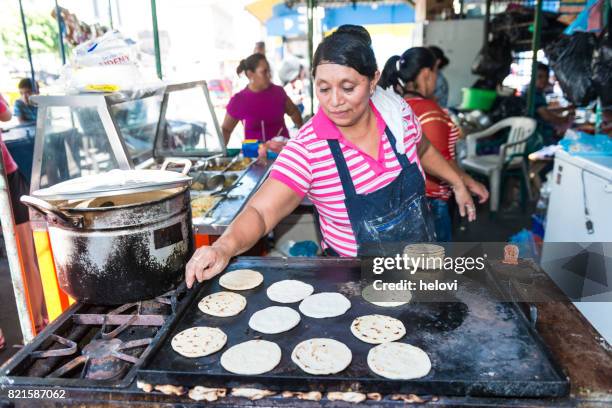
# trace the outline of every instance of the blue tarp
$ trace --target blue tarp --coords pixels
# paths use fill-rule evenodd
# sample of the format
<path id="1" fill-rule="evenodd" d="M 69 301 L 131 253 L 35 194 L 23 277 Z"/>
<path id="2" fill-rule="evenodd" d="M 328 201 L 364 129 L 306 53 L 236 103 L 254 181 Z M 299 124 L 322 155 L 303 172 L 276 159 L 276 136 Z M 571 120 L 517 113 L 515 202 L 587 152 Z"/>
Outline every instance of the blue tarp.
<path id="1" fill-rule="evenodd" d="M 325 16 L 322 22 L 324 31 L 328 31 L 345 24 L 371 25 L 372 24 L 399 24 L 411 23 L 415 21 L 415 11 L 410 5 L 404 4 L 396 5 L 361 5 L 332 8 L 325 9 Z M 305 14 L 300 14 L 296 8 L 292 9 L 283 4 L 279 4 L 273 8 L 273 17 L 266 22 L 266 27 L 268 35 L 275 36 L 295 36 L 307 33 L 307 22 Z"/>
<path id="2" fill-rule="evenodd" d="M 415 11 L 410 5 L 380 5 L 376 6 L 368 5 L 360 5 L 326 9 L 323 24 L 325 31 L 331 30 L 344 24 L 356 24 L 360 25 L 381 24 L 398 24 L 413 23 L 415 20 Z"/>
<path id="3" fill-rule="evenodd" d="M 295 36 L 307 33 L 307 22 L 306 15 L 298 13 L 298 9 L 292 9 L 281 3 L 273 8 L 273 16 L 266 23 L 267 34 L 271 36 Z"/>

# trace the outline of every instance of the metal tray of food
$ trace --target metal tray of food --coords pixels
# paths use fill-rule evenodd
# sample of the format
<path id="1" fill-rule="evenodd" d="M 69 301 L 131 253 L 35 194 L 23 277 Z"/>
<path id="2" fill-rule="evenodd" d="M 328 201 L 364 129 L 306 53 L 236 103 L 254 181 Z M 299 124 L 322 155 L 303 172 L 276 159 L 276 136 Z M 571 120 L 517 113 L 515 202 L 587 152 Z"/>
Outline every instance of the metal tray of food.
<path id="1" fill-rule="evenodd" d="M 208 194 L 219 191 L 228 189 L 237 182 L 241 174 L 239 173 L 214 174 L 206 172 L 198 172 L 190 176 L 193 178 L 191 188 L 191 192 L 197 194 Z"/>
<path id="2" fill-rule="evenodd" d="M 267 258 L 245 257 L 234 260 L 227 269 L 253 268 L 264 274 L 264 283 L 255 289 L 239 292 L 247 298 L 247 308 L 235 317 L 220 318 L 204 315 L 196 305 L 204 296 L 222 290 L 217 278 L 196 287 L 198 294 L 186 312 L 178 319 L 152 358 L 139 370 L 138 378 L 151 383 L 190 386 L 200 385 L 229 387 L 246 386 L 281 391 L 344 391 L 514 397 L 551 397 L 567 395 L 569 388 L 568 380 L 551 358 L 548 350 L 517 304 L 499 302 L 493 291 L 475 280 L 464 279 L 454 302 L 438 303 L 412 303 L 392 308 L 377 307 L 361 298 L 360 283 L 361 262 L 353 259 L 325 258 Z M 425 377 L 413 380 L 389 380 L 372 373 L 365 358 L 372 347 L 351 335 L 350 324 L 354 318 L 369 314 L 383 314 L 400 319 L 408 331 L 400 341 L 420 347 L 430 356 L 433 370 Z M 297 279 L 312 284 L 316 292 L 337 291 L 351 299 L 352 307 L 343 316 L 325 319 L 313 319 L 303 315 L 300 324 L 288 332 L 274 335 L 261 334 L 249 328 L 248 321 L 253 313 L 274 304 L 266 295 L 266 287 L 282 279 Z M 351 349 L 354 358 L 347 369 L 335 375 L 317 376 L 305 373 L 291 361 L 291 352 L 300 341 L 316 337 L 328 337 L 343 342 Z M 276 342 L 282 349 L 282 361 L 273 371 L 257 376 L 236 375 L 224 370 L 219 363 L 220 355 L 232 345 L 258 338 Z M 227 344 L 221 351 L 206 357 L 190 359 L 175 353 L 169 343 L 176 333 L 193 326 L 220 327 L 228 336 Z M 298 310 L 298 303 L 288 305 Z"/>
<path id="3" fill-rule="evenodd" d="M 216 157 L 206 161 L 203 166 L 202 170 L 210 171 L 239 172 L 247 170 L 249 166 L 253 164 L 256 160 L 248 157 L 242 158 L 220 157 Z"/>

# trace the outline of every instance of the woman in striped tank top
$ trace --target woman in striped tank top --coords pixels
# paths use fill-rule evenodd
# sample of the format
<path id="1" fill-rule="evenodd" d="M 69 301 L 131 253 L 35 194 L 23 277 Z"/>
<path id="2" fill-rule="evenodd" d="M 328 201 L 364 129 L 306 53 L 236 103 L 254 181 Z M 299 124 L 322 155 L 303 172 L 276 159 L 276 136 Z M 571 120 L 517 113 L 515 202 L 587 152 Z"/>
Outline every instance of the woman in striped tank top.
<path id="1" fill-rule="evenodd" d="M 385 89 L 390 88 L 404 98 L 417 116 L 424 134 L 429 141 L 441 154 L 462 178 L 465 185 L 471 193 L 477 196 L 480 203 L 484 203 L 488 198 L 489 194 L 485 186 L 476 181 L 461 169 L 455 162 L 455 145 L 461 131 L 434 99 L 436 83 L 436 57 L 430 49 L 423 47 L 413 47 L 404 52 L 401 56 L 393 56 L 386 63 L 382 73 L 379 85 Z M 426 195 L 433 212 L 436 232 L 438 241 L 443 242 L 450 241 L 452 228 L 449 210 L 448 201 L 452 194 L 451 185 L 432 174 L 426 174 Z"/>
<path id="2" fill-rule="evenodd" d="M 221 237 L 211 246 L 198 249 L 186 267 L 186 283 L 189 288 L 195 282 L 212 278 L 226 267 L 230 258 L 249 249 L 299 205 L 306 195 L 317 209 L 323 240 L 321 244 L 326 254 L 350 257 L 366 255 L 386 255 L 394 251 L 397 243 L 435 241 L 435 230 L 425 194 L 424 172 L 429 173 L 453 186 L 459 211 L 471 221 L 475 219 L 474 203 L 460 176 L 425 138 L 421 138 L 421 128 L 413 111 L 402 98 L 377 86 L 380 75 L 367 30 L 358 26 L 343 26 L 324 39 L 315 52 L 312 66 L 316 95 L 320 105 L 319 111 L 301 129 L 297 137 L 290 140 L 274 163 L 270 175 Z"/>

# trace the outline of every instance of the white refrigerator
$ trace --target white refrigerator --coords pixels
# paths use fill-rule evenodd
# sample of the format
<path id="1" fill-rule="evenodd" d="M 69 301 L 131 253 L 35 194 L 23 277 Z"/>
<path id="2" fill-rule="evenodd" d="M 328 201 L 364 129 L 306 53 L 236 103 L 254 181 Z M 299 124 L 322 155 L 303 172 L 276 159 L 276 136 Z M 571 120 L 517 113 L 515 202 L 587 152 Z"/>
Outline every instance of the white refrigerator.
<path id="1" fill-rule="evenodd" d="M 547 213 L 544 243 L 541 260 L 541 265 L 558 285 L 569 295 L 571 290 L 575 297 L 578 289 L 582 294 L 581 301 L 573 303 L 607 341 L 610 345 L 612 342 L 612 156 L 575 156 L 563 151 L 558 151 L 555 156 L 551 193 Z M 568 276 L 569 272 L 561 267 L 568 265 L 567 260 L 577 256 L 581 258 L 581 262 L 590 262 L 589 266 L 597 270 L 588 274 L 589 279 L 577 280 Z"/>

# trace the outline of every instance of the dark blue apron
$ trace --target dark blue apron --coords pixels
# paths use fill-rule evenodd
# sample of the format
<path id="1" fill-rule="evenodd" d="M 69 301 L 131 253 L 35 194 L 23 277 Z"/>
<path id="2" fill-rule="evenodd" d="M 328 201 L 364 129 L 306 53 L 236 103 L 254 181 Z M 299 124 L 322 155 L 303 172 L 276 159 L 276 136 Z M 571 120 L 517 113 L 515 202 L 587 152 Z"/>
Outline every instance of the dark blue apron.
<path id="1" fill-rule="evenodd" d="M 425 183 L 422 175 L 416 163 L 410 163 L 405 154 L 398 154 L 395 145 L 397 141 L 388 127 L 385 131 L 394 152 L 402 168 L 396 179 L 386 186 L 376 191 L 366 194 L 357 194 L 350 173 L 338 140 L 327 140 L 338 170 L 345 196 L 345 204 L 358 247 L 358 256 L 392 256 L 401 252 L 407 243 L 431 242 L 435 240 L 435 228 L 425 195 Z M 330 247 L 326 254 L 331 255 L 337 255 L 334 250 Z"/>

